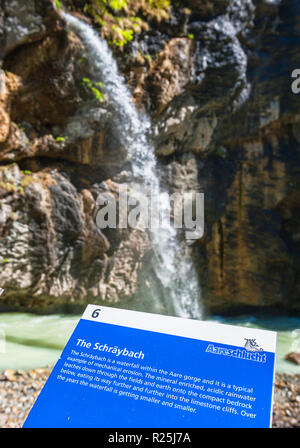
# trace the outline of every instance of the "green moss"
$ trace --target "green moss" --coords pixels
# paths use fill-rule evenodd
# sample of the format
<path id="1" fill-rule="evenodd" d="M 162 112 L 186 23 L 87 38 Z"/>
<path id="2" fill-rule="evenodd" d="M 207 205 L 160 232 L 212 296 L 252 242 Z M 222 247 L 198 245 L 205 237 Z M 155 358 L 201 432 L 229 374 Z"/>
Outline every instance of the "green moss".
<path id="1" fill-rule="evenodd" d="M 4 180 L 0 181 L 0 188 L 9 192 L 13 192 L 17 191 L 17 187 L 12 183 L 7 181 L 2 181 Z"/>
<path id="2" fill-rule="evenodd" d="M 31 174 L 32 174 L 30 170 L 19 170 L 23 177 L 19 180 L 15 180 L 12 176 L 11 168 L 17 164 L 13 162 L 13 164 L 1 167 L 0 168 L 0 190 L 4 190 L 7 192 L 13 193 L 18 192 L 22 194 L 24 193 L 24 188 L 28 187 L 32 183 L 34 182 L 34 179 Z"/>
<path id="3" fill-rule="evenodd" d="M 22 188 L 29 186 L 34 180 L 32 176 L 26 175 L 25 175 L 22 180 L 21 183 L 21 188 L 24 187 Z"/>

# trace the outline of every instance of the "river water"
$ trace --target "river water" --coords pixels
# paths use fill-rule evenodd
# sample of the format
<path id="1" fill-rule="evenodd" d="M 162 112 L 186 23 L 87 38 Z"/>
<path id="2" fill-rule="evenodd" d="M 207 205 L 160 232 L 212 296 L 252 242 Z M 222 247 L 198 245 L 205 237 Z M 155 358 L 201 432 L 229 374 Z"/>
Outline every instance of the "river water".
<path id="1" fill-rule="evenodd" d="M 7 369 L 29 369 L 54 365 L 68 340 L 80 317 L 79 315 L 37 315 L 26 313 L 1 313 L 0 318 L 0 335 L 2 340 L 0 346 L 0 371 Z M 211 316 L 208 320 L 229 324 L 260 328 L 271 330 L 278 332 L 276 367 L 276 371 L 280 373 L 300 373 L 300 367 L 284 360 L 284 356 L 291 351 L 300 351 L 300 317 L 269 317 L 242 316 L 231 318 L 225 318 L 217 316 Z"/>

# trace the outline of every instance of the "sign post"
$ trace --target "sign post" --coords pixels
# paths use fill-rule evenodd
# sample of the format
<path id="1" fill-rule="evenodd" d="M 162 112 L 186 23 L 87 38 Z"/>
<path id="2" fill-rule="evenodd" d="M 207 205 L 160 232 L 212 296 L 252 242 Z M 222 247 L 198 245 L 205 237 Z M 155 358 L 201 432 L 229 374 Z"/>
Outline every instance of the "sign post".
<path id="1" fill-rule="evenodd" d="M 258 427 L 265 428 L 271 426 L 276 343 L 276 333 L 271 331 L 180 318 L 92 305 L 88 305 L 25 422 L 24 427 L 130 428 L 191 428 Z"/>

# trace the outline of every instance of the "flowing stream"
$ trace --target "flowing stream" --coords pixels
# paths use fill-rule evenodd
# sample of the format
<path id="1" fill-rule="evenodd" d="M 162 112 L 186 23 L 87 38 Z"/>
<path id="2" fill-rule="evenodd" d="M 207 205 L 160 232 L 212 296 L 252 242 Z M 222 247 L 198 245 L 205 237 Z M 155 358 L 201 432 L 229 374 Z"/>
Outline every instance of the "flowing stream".
<path id="1" fill-rule="evenodd" d="M 28 313 L 1 313 L 0 318 L 0 372 L 6 369 L 29 369 L 50 366 L 55 364 L 79 320 L 81 315 L 56 315 L 40 316 Z M 278 335 L 276 359 L 276 371 L 281 373 L 300 374 L 300 367 L 285 360 L 285 355 L 292 351 L 300 351 L 300 317 L 272 317 L 268 316 L 258 317 L 248 315 L 229 318 L 225 318 L 217 316 L 211 316 L 208 320 L 233 325 L 238 325 L 277 331 Z M 3 340 L 1 345 L 1 335 Z"/>
<path id="2" fill-rule="evenodd" d="M 91 26 L 70 14 L 64 12 L 63 15 L 70 29 L 78 35 L 85 46 L 92 69 L 92 74 L 95 79 L 104 83 L 104 88 L 109 97 L 109 101 L 114 111 L 114 120 L 123 146 L 127 148 L 133 176 L 135 188 L 139 187 L 145 194 L 157 198 L 162 219 L 161 225 L 155 230 L 149 228 L 154 255 L 152 259 L 152 267 L 156 277 L 160 282 L 160 298 L 167 313 L 180 317 L 202 319 L 201 298 L 200 289 L 192 260 L 181 246 L 177 238 L 177 232 L 170 223 L 169 196 L 167 192 L 162 190 L 158 176 L 158 168 L 153 145 L 148 137 L 151 127 L 151 123 L 148 117 L 137 110 L 123 78 L 119 73 L 116 62 L 106 42 L 100 38 Z M 149 304 L 158 300 L 156 290 L 152 298 L 148 300 Z"/>

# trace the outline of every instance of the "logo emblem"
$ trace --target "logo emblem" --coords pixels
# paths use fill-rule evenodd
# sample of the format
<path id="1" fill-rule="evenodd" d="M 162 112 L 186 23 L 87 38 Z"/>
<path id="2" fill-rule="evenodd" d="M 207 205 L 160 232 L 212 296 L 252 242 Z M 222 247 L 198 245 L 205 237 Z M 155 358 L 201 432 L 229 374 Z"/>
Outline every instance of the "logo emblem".
<path id="1" fill-rule="evenodd" d="M 249 351 L 254 352 L 263 351 L 263 348 L 259 347 L 259 346 L 256 341 L 256 339 L 250 339 L 244 338 L 246 342 L 245 343 L 244 348 Z"/>

